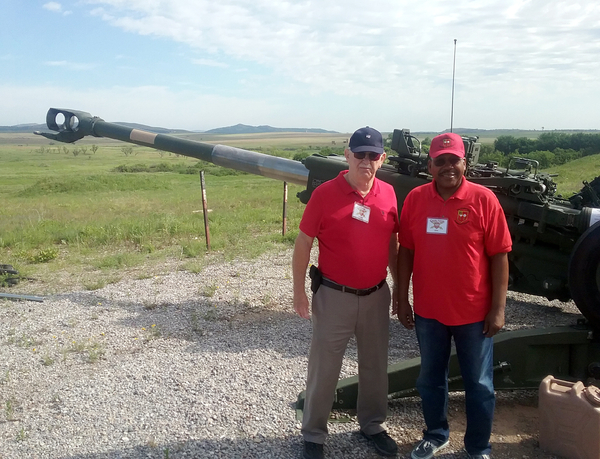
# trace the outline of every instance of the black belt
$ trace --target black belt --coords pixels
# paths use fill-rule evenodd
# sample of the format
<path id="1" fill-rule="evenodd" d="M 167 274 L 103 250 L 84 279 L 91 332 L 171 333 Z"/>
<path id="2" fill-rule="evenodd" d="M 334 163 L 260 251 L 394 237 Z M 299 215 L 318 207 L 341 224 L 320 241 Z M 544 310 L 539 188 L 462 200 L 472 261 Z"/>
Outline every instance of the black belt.
<path id="1" fill-rule="evenodd" d="M 347 293 L 354 294 L 358 296 L 367 296 L 381 288 L 385 283 L 387 279 L 383 279 L 380 283 L 375 286 L 365 289 L 356 289 L 339 284 L 325 278 L 322 278 L 322 284 L 328 287 Z"/>

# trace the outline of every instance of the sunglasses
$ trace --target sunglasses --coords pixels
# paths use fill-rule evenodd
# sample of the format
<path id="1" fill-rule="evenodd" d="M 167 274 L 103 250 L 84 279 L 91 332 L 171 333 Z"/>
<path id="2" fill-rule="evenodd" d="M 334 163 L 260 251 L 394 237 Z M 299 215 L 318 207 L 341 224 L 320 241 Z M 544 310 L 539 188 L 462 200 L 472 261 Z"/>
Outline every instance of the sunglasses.
<path id="1" fill-rule="evenodd" d="M 450 157 L 446 158 L 438 157 L 432 160 L 434 166 L 439 167 L 441 167 L 445 165 L 445 164 L 449 164 L 453 166 L 463 159 L 464 158 L 459 158 L 458 156 L 452 155 Z"/>
<path id="2" fill-rule="evenodd" d="M 381 154 L 373 152 L 353 152 L 355 158 L 359 160 L 363 160 L 368 154 L 368 159 L 371 161 L 377 161 L 381 158 Z"/>

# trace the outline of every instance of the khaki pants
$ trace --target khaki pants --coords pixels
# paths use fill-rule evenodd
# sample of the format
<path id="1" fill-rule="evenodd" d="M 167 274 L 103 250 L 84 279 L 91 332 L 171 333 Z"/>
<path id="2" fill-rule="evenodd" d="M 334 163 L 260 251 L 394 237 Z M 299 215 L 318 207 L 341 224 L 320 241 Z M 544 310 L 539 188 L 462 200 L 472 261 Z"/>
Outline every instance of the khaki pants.
<path id="1" fill-rule="evenodd" d="M 312 299 L 312 319 L 313 331 L 309 357 L 306 393 L 303 415 L 302 432 L 304 440 L 316 443 L 324 443 L 328 431 L 327 423 L 333 402 L 343 358 L 348 342 L 352 336 L 356 336 L 358 354 L 359 380 L 357 408 L 357 415 L 361 430 L 370 435 L 378 433 L 386 429 L 383 425 L 387 412 L 388 378 L 387 374 L 389 334 L 389 310 L 391 297 L 389 288 L 386 283 L 382 288 L 367 296 L 360 296 L 335 290 L 322 285 Z"/>

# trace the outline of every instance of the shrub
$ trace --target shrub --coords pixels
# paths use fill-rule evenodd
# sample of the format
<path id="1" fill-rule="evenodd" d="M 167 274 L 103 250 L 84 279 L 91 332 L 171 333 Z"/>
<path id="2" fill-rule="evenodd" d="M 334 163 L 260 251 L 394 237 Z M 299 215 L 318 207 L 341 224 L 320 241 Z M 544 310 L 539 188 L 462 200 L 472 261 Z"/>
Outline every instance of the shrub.
<path id="1" fill-rule="evenodd" d="M 45 263 L 55 259 L 59 253 L 58 249 L 53 247 L 49 247 L 41 250 L 35 254 L 30 256 L 30 261 L 34 263 Z"/>

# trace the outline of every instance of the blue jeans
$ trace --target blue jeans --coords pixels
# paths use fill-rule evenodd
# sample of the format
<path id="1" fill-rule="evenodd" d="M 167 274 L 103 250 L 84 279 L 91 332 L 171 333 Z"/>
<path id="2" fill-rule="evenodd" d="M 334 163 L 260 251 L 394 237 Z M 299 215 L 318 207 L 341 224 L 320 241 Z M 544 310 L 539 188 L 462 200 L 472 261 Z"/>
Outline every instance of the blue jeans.
<path id="1" fill-rule="evenodd" d="M 427 428 L 424 432 L 424 438 L 438 444 L 445 442 L 449 436 L 449 427 L 447 418 L 448 396 L 448 367 L 451 350 L 451 339 L 454 338 L 457 354 L 465 389 L 467 426 L 464 440 L 465 448 L 469 454 L 489 454 L 491 450 L 490 440 L 495 404 L 495 396 L 493 384 L 493 339 L 485 337 L 483 333 L 483 322 L 454 326 L 446 326 L 435 320 L 425 318 L 415 315 L 415 327 L 421 355 L 421 370 L 416 385 L 422 400 L 423 414 Z"/>

